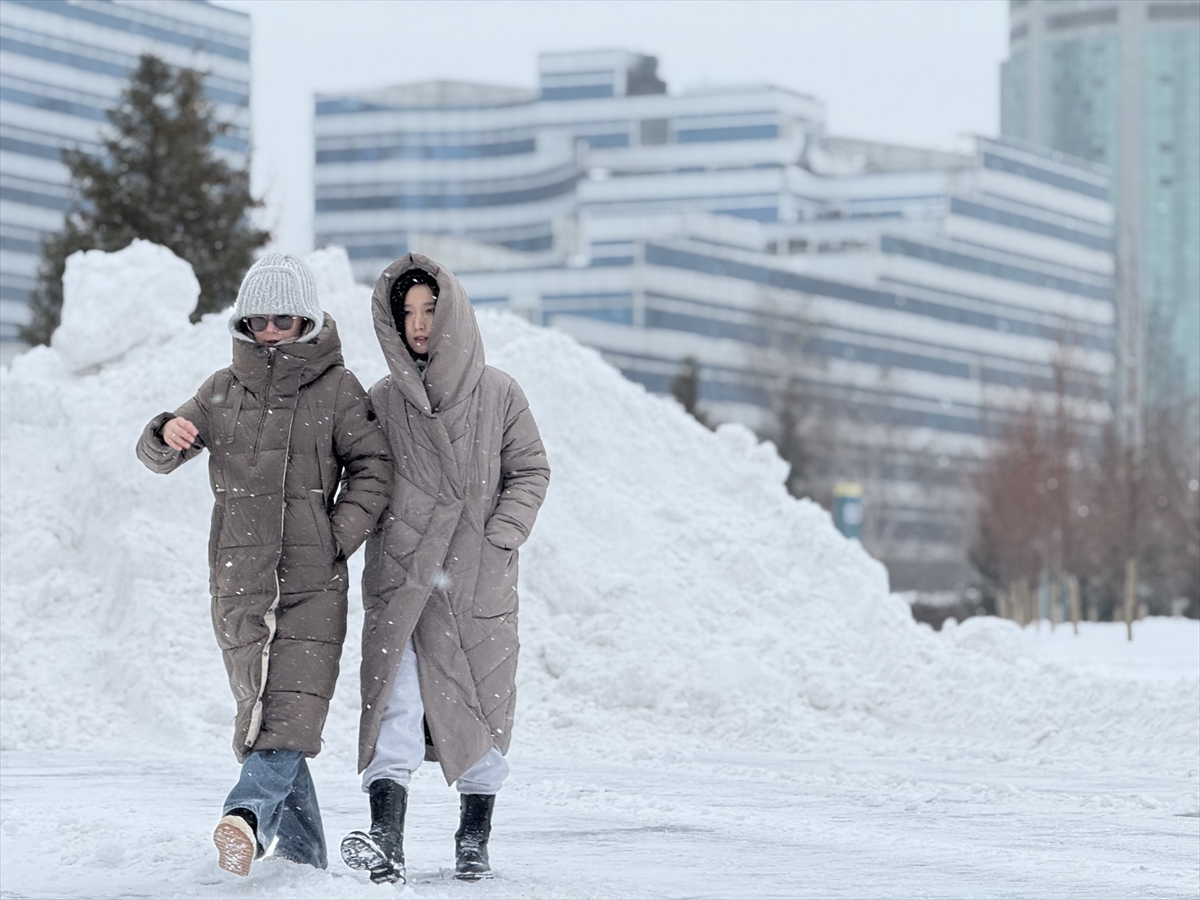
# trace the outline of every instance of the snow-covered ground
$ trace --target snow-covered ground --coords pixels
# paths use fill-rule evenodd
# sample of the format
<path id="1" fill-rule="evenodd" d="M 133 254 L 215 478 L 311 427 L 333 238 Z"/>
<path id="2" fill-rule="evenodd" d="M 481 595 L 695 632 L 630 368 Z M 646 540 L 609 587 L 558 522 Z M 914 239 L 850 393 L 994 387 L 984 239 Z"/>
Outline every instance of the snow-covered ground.
<path id="1" fill-rule="evenodd" d="M 415 778 L 406 841 L 412 897 L 1196 897 L 1197 819 L 1172 813 L 1171 796 L 1195 783 L 1196 771 L 1147 771 L 1138 766 L 1099 768 L 1045 762 L 752 752 L 655 754 L 646 747 L 562 756 L 525 743 L 513 750 L 514 773 L 497 806 L 491 858 L 499 876 L 491 884 L 464 885 L 449 878 L 457 813 L 455 796 L 428 766 Z M 377 897 L 393 895 L 335 861 L 325 873 L 277 861 L 258 864 L 246 881 L 219 871 L 209 842 L 216 807 L 237 774 L 228 759 L 190 756 L 173 749 L 160 759 L 116 760 L 69 755 L 9 754 L 3 768 L 3 896 L 8 897 Z M 349 767 L 322 756 L 314 764 L 327 834 L 334 838 L 365 823 L 365 803 Z"/>
<path id="2" fill-rule="evenodd" d="M 1200 889 L 1200 627 L 1195 621 L 1159 619 L 1137 623 L 1132 644 L 1119 624 L 1030 629 L 979 617 L 936 633 L 913 622 L 879 565 L 835 532 L 823 510 L 785 495 L 779 458 L 738 426 L 708 433 L 671 402 L 645 393 L 570 339 L 501 314 L 480 314 L 489 361 L 519 378 L 541 426 L 554 472 L 549 498 L 522 558 L 522 657 L 512 776 L 497 804 L 492 883 L 465 885 L 449 880 L 457 798 L 429 765 L 415 778 L 406 845 L 413 882 L 403 893 L 413 897 L 1198 896 Z M 391 895 L 333 859 L 327 873 L 267 860 L 244 881 L 217 870 L 210 832 L 237 768 L 228 747 L 232 703 L 209 627 L 205 544 L 211 496 L 199 461 L 167 478 L 152 476 L 133 458 L 132 445 L 148 417 L 177 405 L 229 357 L 229 339 L 221 316 L 186 325 L 195 286 L 184 263 L 142 243 L 118 254 L 74 257 L 68 270 L 66 315 L 53 347 L 24 354 L 0 379 L 0 896 L 354 897 Z M 351 639 L 315 773 L 330 844 L 367 819 L 354 770 L 358 648 Z M 325 307 L 338 319 L 348 363 L 369 385 L 384 369 L 369 323 L 368 290 L 352 283 L 343 253 L 313 254 Z"/>

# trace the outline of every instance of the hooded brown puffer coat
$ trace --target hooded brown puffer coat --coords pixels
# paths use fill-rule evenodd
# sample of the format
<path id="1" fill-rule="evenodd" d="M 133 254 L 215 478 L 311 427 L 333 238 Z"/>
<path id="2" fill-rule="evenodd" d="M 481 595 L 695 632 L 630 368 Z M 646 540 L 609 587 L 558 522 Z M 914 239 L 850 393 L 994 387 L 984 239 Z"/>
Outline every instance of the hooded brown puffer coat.
<path id="1" fill-rule="evenodd" d="M 346 627 L 348 577 L 346 559 L 363 542 L 386 507 L 391 491 L 392 465 L 387 444 L 363 388 L 343 364 L 336 324 L 327 315 L 321 332 L 314 340 L 270 347 L 235 338 L 232 365 L 209 378 L 193 398 L 174 413 L 162 413 L 149 422 L 137 446 L 138 457 L 154 472 L 169 473 L 207 447 L 210 451 L 210 481 L 216 499 L 208 542 L 213 624 L 237 704 L 234 750 L 240 762 L 257 749 L 292 749 L 316 756 L 337 676 Z M 160 437 L 163 425 L 176 415 L 194 423 L 200 436 L 186 452 L 173 451 Z"/>
<path id="2" fill-rule="evenodd" d="M 371 389 L 370 398 L 385 427 L 397 468 L 390 508 L 368 541 L 363 581 L 364 621 L 359 771 L 371 761 L 390 690 L 406 641 L 413 636 L 430 743 L 426 758 L 439 761 L 448 784 L 453 782 L 494 745 L 507 752 L 513 718 L 517 653 L 517 551 L 529 535 L 549 482 L 549 467 L 540 437 L 522 390 L 509 375 L 485 365 L 483 347 L 471 305 L 460 283 L 449 271 L 423 256 L 412 254 L 389 265 L 377 283 L 372 302 L 376 332 L 392 373 Z M 411 267 L 435 275 L 439 291 L 424 379 L 403 343 L 391 313 L 389 297 L 392 284 Z"/>

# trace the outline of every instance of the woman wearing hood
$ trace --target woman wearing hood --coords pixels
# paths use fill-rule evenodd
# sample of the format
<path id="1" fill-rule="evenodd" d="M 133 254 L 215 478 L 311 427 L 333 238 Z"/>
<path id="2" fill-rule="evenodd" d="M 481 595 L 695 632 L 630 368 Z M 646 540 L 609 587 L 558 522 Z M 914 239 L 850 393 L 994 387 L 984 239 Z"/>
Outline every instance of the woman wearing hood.
<path id="1" fill-rule="evenodd" d="M 244 278 L 229 325 L 234 339 L 232 365 L 213 374 L 184 406 L 151 419 L 138 442 L 137 455 L 150 470 L 166 475 L 208 448 L 210 481 L 215 498 L 209 544 L 212 620 L 237 705 L 233 749 L 242 766 L 241 779 L 228 796 L 214 835 L 221 868 L 245 876 L 253 859 L 268 853 L 325 869 L 327 853 L 316 795 L 305 759 L 318 754 L 346 630 L 348 576 L 346 562 L 373 529 L 391 494 L 392 464 L 386 443 L 361 384 L 344 366 L 336 324 L 320 307 L 313 273 L 297 258 L 273 253 L 254 263 Z"/>
<path id="2" fill-rule="evenodd" d="M 363 581 L 364 619 L 359 764 L 371 808 L 371 830 L 351 832 L 342 842 L 342 858 L 353 868 L 368 869 L 374 882 L 404 882 L 403 827 L 411 774 L 425 759 L 439 762 L 446 781 L 460 792 L 460 826 L 456 835 L 456 877 L 465 881 L 491 877 L 487 849 L 494 800 L 509 769 L 504 756 L 511 740 L 517 656 L 517 551 L 528 537 L 548 486 L 550 467 L 525 395 L 512 377 L 485 364 L 482 341 L 468 297 L 454 274 L 425 257 L 412 253 L 389 266 L 377 282 L 372 301 L 374 325 L 391 373 L 369 391 L 397 463 L 390 507 L 368 540 Z"/>

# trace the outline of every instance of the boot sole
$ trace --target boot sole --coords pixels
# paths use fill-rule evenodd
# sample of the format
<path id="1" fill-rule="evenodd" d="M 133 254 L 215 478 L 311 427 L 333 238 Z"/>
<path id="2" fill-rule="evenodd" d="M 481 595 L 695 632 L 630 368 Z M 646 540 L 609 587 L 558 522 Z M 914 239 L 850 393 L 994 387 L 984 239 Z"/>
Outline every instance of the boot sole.
<path id="1" fill-rule="evenodd" d="M 254 841 L 235 825 L 222 819 L 214 831 L 213 839 L 219 855 L 218 863 L 221 869 L 243 877 L 248 876 L 256 849 Z"/>
<path id="2" fill-rule="evenodd" d="M 353 869 L 362 870 L 370 870 L 384 867 L 388 865 L 386 858 L 376 845 L 366 836 L 356 833 L 352 833 L 342 840 L 340 848 L 342 858 L 346 865 Z"/>
<path id="3" fill-rule="evenodd" d="M 343 861 L 348 867 L 358 870 L 369 870 L 374 883 L 406 883 L 406 873 L 393 865 L 367 835 L 360 833 L 352 833 L 342 840 L 340 850 Z"/>
<path id="4" fill-rule="evenodd" d="M 490 869 L 489 871 L 480 873 L 455 873 L 454 878 L 460 881 L 472 882 L 484 880 L 493 880 L 494 874 Z"/>

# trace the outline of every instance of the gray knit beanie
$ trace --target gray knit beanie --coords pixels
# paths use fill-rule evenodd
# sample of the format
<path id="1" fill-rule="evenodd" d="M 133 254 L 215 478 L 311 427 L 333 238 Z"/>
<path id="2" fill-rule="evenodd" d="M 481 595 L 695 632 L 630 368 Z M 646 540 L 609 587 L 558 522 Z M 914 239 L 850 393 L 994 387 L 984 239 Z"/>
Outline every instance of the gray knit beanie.
<path id="1" fill-rule="evenodd" d="M 236 338 L 252 340 L 241 327 L 242 319 L 256 315 L 289 315 L 305 317 L 313 324 L 297 341 L 313 340 L 322 329 L 324 316 L 319 302 L 315 278 L 311 270 L 298 258 L 283 254 L 267 254 L 253 264 L 247 272 L 240 287 L 234 311 L 229 321 L 229 329 Z"/>

